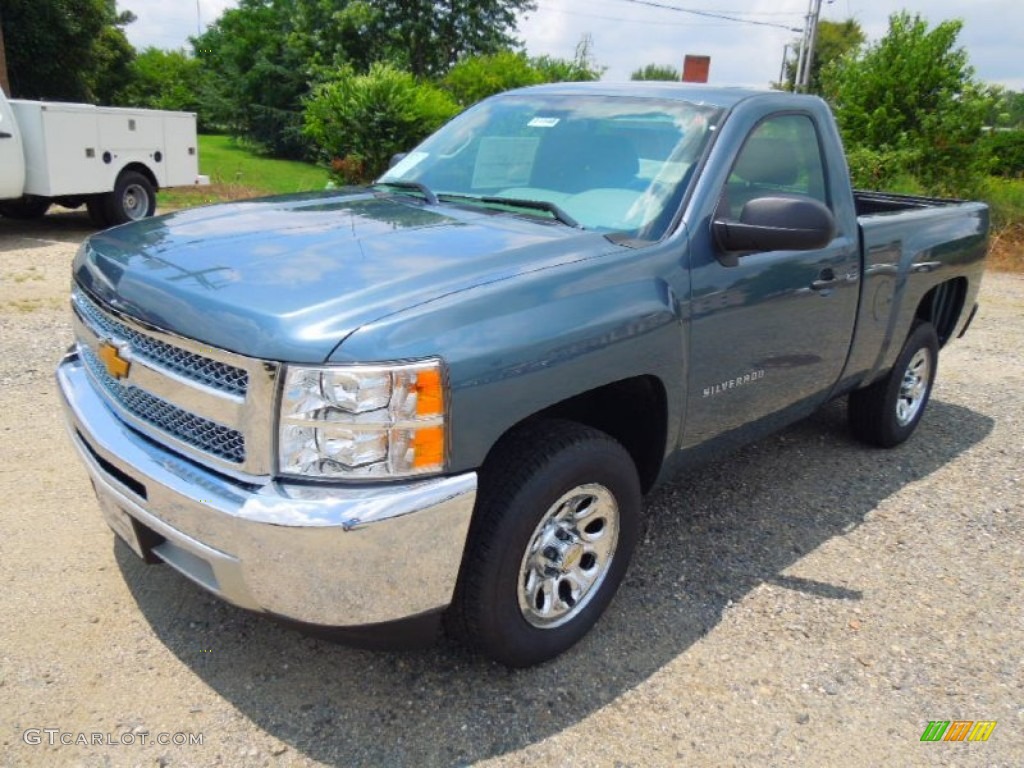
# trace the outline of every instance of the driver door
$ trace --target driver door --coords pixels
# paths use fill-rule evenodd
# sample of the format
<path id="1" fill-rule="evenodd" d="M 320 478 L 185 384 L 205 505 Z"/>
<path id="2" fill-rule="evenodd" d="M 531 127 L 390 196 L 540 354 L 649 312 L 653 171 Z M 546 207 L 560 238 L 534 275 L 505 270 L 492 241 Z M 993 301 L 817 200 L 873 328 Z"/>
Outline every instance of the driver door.
<path id="1" fill-rule="evenodd" d="M 741 443 L 752 425 L 763 421 L 767 430 L 806 415 L 823 403 L 843 370 L 853 331 L 858 298 L 859 250 L 855 232 L 839 232 L 826 247 L 807 251 L 775 251 L 750 253 L 731 258 L 712 247 L 694 249 L 691 270 L 692 288 L 691 361 L 684 445 L 693 446 L 733 432 Z M 765 196 L 800 195 L 816 199 L 832 209 L 818 131 L 810 115 L 788 113 L 769 116 L 752 129 L 735 160 L 732 171 L 722 191 L 716 217 L 737 220 L 746 201 Z"/>

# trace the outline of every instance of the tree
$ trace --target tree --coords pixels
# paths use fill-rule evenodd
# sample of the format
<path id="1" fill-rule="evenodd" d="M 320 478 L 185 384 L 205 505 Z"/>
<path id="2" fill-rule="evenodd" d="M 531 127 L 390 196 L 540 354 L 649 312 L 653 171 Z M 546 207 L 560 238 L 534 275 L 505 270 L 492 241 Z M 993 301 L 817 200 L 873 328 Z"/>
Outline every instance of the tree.
<path id="1" fill-rule="evenodd" d="M 0 88 L 5 95 L 9 95 L 11 91 L 9 81 L 7 67 L 7 63 L 3 30 L 2 18 L 0 18 Z"/>
<path id="2" fill-rule="evenodd" d="M 931 30 L 923 19 L 903 12 L 890 17 L 887 36 L 859 54 L 838 59 L 822 70 L 822 85 L 826 96 L 831 102 L 850 155 L 852 169 L 862 175 L 854 180 L 862 184 L 889 181 L 901 174 L 910 174 L 931 193 L 968 194 L 984 171 L 984 153 L 979 140 L 984 117 L 991 103 L 990 91 L 975 80 L 965 51 L 955 45 L 962 25 L 959 21 L 944 21 Z"/>
<path id="3" fill-rule="evenodd" d="M 1024 93 L 1017 92 L 996 86 L 992 89 L 994 97 L 993 102 L 985 117 L 986 125 L 1003 128 L 1019 128 L 1024 127 Z"/>
<path id="4" fill-rule="evenodd" d="M 823 67 L 849 53 L 856 51 L 865 43 L 866 37 L 859 23 L 852 18 L 841 22 L 834 22 L 826 20 L 819 21 L 816 42 L 810 68 L 810 75 L 808 92 L 818 94 L 822 93 L 820 74 Z M 791 91 L 795 89 L 797 63 L 794 59 L 786 61 L 783 89 Z M 793 50 L 799 50 L 800 40 L 790 43 Z"/>
<path id="5" fill-rule="evenodd" d="M 441 3 L 434 0 L 375 0 L 370 4 L 379 10 L 379 32 L 389 43 L 389 58 L 408 69 L 417 77 L 436 77 L 444 74 L 458 61 L 467 56 L 493 54 L 513 47 L 518 43 L 512 35 L 518 14 L 535 9 L 535 0 L 447 0 Z"/>
<path id="6" fill-rule="evenodd" d="M 136 17 L 130 12 L 114 15 L 112 22 L 104 26 L 94 41 L 92 49 L 93 61 L 93 68 L 85 74 L 86 84 L 91 100 L 104 104 L 130 105 L 125 96 L 130 92 L 134 71 L 132 65 L 137 53 L 126 37 L 123 27 L 135 21 Z"/>
<path id="7" fill-rule="evenodd" d="M 293 14 L 296 4 L 283 0 L 242 0 L 237 8 L 229 9 L 200 36 L 192 40 L 196 56 L 210 75 L 205 100 L 208 106 L 208 119 L 228 127 L 231 132 L 247 139 L 258 148 L 278 156 L 298 158 L 306 153 L 306 141 L 302 134 L 302 102 L 309 91 L 311 56 L 308 45 L 296 31 Z"/>
<path id="8" fill-rule="evenodd" d="M 199 113 L 200 130 L 216 127 L 216 123 L 210 121 L 206 115 L 207 109 L 203 96 L 206 85 L 201 61 L 182 50 L 172 51 L 149 47 L 137 55 L 132 63 L 129 87 L 121 95 L 124 104 L 146 108 Z"/>
<path id="9" fill-rule="evenodd" d="M 208 119 L 229 126 L 232 132 L 273 154 L 288 157 L 302 157 L 309 142 L 303 134 L 302 106 L 316 83 L 333 80 L 339 70 L 349 68 L 355 73 L 367 73 L 375 61 L 390 61 L 419 78 L 442 76 L 459 60 L 467 56 L 498 53 L 510 47 L 517 12 L 533 8 L 532 0 L 283 0 L 240 0 L 238 7 L 227 10 L 204 34 L 192 40 L 196 55 L 211 77 L 206 81 L 204 102 L 208 107 Z"/>
<path id="10" fill-rule="evenodd" d="M 680 71 L 671 66 L 650 63 L 643 67 L 634 71 L 631 75 L 630 79 L 634 81 L 671 81 L 678 82 L 682 79 Z"/>
<path id="11" fill-rule="evenodd" d="M 129 23 L 134 17 L 117 14 L 113 0 L 4 0 L 2 18 L 9 77 L 13 95 L 20 98 L 83 101 L 110 97 L 114 80 L 134 51 L 117 25 Z"/>

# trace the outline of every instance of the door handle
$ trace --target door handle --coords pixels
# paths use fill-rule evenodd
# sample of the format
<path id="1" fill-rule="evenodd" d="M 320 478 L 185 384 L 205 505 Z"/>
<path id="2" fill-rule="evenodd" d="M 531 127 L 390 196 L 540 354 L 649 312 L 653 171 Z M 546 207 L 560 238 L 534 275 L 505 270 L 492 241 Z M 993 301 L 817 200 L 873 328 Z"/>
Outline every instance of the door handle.
<path id="1" fill-rule="evenodd" d="M 0 131 L 0 139 L 2 139 L 13 138 L 12 134 L 11 134 L 7 132 Z"/>
<path id="2" fill-rule="evenodd" d="M 823 268 L 819 274 L 819 278 L 811 283 L 812 290 L 819 291 L 833 287 L 839 281 L 832 268 Z"/>

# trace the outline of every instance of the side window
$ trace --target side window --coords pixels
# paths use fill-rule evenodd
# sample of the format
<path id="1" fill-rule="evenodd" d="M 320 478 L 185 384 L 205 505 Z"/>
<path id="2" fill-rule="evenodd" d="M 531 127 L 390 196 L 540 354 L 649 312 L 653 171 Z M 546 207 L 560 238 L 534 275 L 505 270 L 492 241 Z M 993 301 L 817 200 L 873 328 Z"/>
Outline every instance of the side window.
<path id="1" fill-rule="evenodd" d="M 809 117 L 802 115 L 782 115 L 766 119 L 754 129 L 740 151 L 722 195 L 718 215 L 733 220 L 738 219 L 745 203 L 758 197 L 782 194 L 795 194 L 807 196 L 829 205 L 824 169 L 816 127 Z"/>

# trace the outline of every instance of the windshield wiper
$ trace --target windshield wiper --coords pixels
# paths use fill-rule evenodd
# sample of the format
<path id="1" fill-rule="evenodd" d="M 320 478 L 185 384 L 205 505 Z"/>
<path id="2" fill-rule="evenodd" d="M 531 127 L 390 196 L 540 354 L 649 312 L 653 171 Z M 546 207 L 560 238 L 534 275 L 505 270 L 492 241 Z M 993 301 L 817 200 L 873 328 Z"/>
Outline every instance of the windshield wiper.
<path id="1" fill-rule="evenodd" d="M 501 196 L 476 196 L 470 195 L 442 193 L 441 198 L 448 199 L 464 200 L 492 205 L 499 205 L 543 211 L 551 214 L 554 219 L 570 227 L 582 229 L 581 225 L 572 217 L 556 204 L 550 201 L 500 197 Z"/>
<path id="2" fill-rule="evenodd" d="M 422 183 L 413 181 L 396 180 L 394 181 L 379 181 L 372 185 L 375 187 L 383 186 L 419 192 L 428 204 L 434 205 L 438 203 L 438 199 L 434 192 Z"/>

